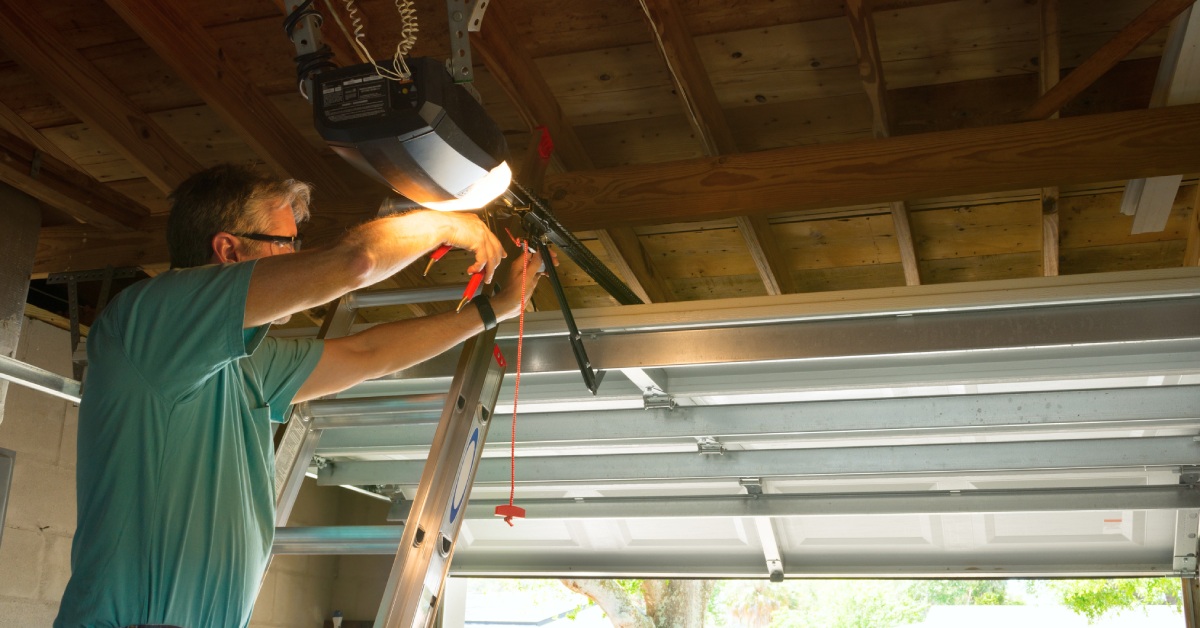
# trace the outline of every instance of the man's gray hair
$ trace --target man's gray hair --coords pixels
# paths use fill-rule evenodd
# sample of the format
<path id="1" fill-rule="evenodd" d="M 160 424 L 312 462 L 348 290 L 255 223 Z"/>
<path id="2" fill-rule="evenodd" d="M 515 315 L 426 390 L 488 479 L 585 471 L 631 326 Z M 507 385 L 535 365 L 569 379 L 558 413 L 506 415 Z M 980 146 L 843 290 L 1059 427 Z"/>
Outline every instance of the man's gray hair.
<path id="1" fill-rule="evenodd" d="M 246 165 L 222 164 L 197 173 L 178 186 L 168 197 L 172 204 L 168 220 L 167 235 L 171 268 L 185 268 L 209 264 L 213 255 L 211 240 L 218 232 L 241 233 L 259 233 L 269 227 L 269 211 L 290 202 L 297 225 L 308 219 L 312 188 L 308 183 L 263 174 Z"/>

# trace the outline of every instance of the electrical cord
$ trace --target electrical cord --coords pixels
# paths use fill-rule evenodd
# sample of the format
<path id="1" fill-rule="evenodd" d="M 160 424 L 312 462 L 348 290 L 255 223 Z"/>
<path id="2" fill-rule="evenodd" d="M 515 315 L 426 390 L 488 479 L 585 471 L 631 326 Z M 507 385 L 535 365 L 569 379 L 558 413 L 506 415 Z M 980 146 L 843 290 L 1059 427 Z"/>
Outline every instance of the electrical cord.
<path id="1" fill-rule="evenodd" d="M 405 61 L 404 57 L 415 43 L 418 29 L 416 13 L 412 0 L 396 0 L 395 5 L 402 21 L 401 40 L 397 45 L 392 60 L 391 69 L 387 68 L 375 61 L 365 43 L 365 26 L 355 0 L 344 0 L 344 5 L 349 19 L 353 28 L 352 43 L 367 59 L 375 68 L 378 75 L 391 80 L 406 82 L 411 79 L 412 74 Z"/>
<path id="2" fill-rule="evenodd" d="M 353 37 L 346 27 L 333 3 L 335 0 L 324 0 L 327 9 L 347 41 L 352 41 Z M 364 63 L 369 62 L 367 58 L 357 46 L 352 46 L 353 51 L 358 57 L 360 62 Z"/>

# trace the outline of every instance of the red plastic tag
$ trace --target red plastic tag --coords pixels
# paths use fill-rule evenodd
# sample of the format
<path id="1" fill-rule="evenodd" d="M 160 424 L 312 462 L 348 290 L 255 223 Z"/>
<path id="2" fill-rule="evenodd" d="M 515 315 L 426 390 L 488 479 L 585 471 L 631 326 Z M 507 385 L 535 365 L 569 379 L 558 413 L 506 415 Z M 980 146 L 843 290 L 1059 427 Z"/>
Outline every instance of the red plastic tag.
<path id="1" fill-rule="evenodd" d="M 512 526 L 512 519 L 517 518 L 525 518 L 525 511 L 523 508 L 510 504 L 505 505 L 500 505 L 495 507 L 495 516 L 504 518 L 505 522 Z"/>
<path id="2" fill-rule="evenodd" d="M 496 361 L 499 366 L 507 368 L 507 364 L 505 359 L 498 345 L 494 345 L 494 356 Z"/>

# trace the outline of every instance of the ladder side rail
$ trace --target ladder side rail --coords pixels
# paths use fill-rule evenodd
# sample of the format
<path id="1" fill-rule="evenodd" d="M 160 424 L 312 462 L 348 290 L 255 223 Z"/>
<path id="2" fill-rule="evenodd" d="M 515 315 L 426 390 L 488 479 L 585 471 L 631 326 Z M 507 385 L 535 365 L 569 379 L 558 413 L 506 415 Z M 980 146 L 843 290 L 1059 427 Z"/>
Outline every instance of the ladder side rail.
<path id="1" fill-rule="evenodd" d="M 505 364 L 495 344 L 496 329 L 491 329 L 473 338 L 464 347 L 415 497 L 412 502 L 375 625 L 381 628 L 425 628 L 435 616 L 466 509 L 467 500 L 480 460 L 486 435 L 505 372 Z"/>

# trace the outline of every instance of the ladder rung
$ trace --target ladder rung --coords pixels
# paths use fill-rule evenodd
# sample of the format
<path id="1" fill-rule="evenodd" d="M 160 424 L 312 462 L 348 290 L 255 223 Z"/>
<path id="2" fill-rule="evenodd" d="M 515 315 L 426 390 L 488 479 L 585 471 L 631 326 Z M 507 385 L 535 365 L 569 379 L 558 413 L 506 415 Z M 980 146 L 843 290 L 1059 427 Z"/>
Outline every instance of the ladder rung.
<path id="1" fill-rule="evenodd" d="M 447 394 L 429 393 L 399 396 L 347 398 L 314 400 L 308 402 L 306 413 L 313 418 L 369 415 L 374 414 L 436 411 L 440 414 L 445 405 Z"/>
<path id="2" fill-rule="evenodd" d="M 428 288 L 384 290 L 361 292 L 356 292 L 349 295 L 349 308 L 363 308 L 407 304 L 413 304 L 442 301 L 456 301 L 460 300 L 467 284 L 461 285 L 436 287 Z"/>
<path id="3" fill-rule="evenodd" d="M 357 554 L 381 554 L 394 555 L 397 551 L 403 531 L 403 525 L 377 525 L 371 526 L 293 527 L 277 527 L 271 553 L 277 555 L 334 555 Z"/>

